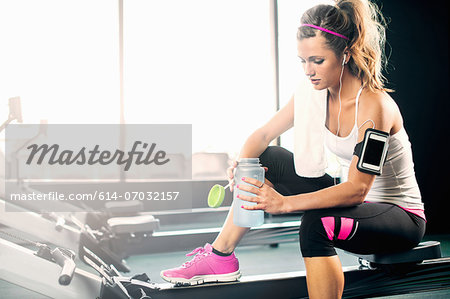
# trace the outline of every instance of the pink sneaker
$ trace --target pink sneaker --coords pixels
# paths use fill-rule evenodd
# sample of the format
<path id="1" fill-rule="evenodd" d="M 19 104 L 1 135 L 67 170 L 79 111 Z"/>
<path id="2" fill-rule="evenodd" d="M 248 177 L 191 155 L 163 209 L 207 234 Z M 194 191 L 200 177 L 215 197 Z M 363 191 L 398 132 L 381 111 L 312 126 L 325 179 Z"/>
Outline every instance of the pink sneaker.
<path id="1" fill-rule="evenodd" d="M 179 267 L 167 270 L 163 270 L 160 274 L 163 279 L 169 282 L 177 284 L 187 284 L 191 285 L 200 284 L 208 282 L 228 282 L 237 280 L 241 275 L 239 268 L 239 263 L 234 253 L 229 256 L 220 256 L 212 252 L 212 247 L 209 243 L 202 247 L 198 247 L 186 256 L 196 255 L 191 261 L 185 263 Z"/>

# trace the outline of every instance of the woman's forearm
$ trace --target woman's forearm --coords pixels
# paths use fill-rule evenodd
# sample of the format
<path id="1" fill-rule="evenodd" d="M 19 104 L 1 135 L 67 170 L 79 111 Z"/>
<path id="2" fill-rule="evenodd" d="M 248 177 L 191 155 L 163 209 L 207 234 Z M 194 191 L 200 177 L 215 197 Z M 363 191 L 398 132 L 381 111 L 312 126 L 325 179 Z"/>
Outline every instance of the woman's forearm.
<path id="1" fill-rule="evenodd" d="M 366 186 L 360 184 L 356 185 L 351 182 L 346 182 L 330 187 L 314 192 L 289 196 L 286 197 L 287 213 L 293 212 L 336 207 L 342 207 L 358 205 L 363 202 L 368 190 Z"/>

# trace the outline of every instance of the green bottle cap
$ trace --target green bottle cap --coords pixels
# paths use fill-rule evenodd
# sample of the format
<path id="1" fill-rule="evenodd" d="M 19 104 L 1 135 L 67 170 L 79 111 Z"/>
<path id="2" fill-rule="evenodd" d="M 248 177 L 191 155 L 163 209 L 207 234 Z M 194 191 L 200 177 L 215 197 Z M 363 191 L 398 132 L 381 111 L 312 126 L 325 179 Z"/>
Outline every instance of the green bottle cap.
<path id="1" fill-rule="evenodd" d="M 224 199 L 225 195 L 225 189 L 229 187 L 230 183 L 225 187 L 224 187 L 218 184 L 215 184 L 210 190 L 208 196 L 208 206 L 213 208 L 217 208 L 220 207 Z"/>

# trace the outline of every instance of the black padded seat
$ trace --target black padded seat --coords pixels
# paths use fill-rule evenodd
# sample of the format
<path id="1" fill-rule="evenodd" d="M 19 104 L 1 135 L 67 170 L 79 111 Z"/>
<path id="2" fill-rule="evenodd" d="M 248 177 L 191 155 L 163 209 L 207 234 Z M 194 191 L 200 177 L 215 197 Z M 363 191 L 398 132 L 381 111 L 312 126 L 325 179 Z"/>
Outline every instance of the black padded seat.
<path id="1" fill-rule="evenodd" d="M 388 264 L 415 263 L 419 263 L 425 260 L 441 258 L 442 257 L 441 253 L 440 242 L 436 241 L 428 241 L 420 243 L 415 247 L 407 251 L 394 253 L 364 255 L 351 253 L 364 260 L 366 260 L 372 263 L 387 265 Z"/>

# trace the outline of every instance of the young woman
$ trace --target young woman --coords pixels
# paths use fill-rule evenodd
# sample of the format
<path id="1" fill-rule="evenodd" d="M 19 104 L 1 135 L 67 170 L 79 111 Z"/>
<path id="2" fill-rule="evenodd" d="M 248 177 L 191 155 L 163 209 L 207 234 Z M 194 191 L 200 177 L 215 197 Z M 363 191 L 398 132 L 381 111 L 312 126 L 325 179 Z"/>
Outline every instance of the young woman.
<path id="1" fill-rule="evenodd" d="M 383 20 L 375 5 L 363 0 L 342 0 L 333 5 L 318 5 L 305 12 L 298 30 L 298 54 L 309 82 L 296 92 L 287 105 L 277 112 L 269 122 L 249 136 L 240 153 L 240 157 L 258 157 L 267 170 L 265 183 L 251 178 L 244 180 L 251 185 L 235 183 L 234 187 L 253 193 L 255 197 L 239 197 L 257 204 L 240 207 L 250 210 L 260 209 L 272 214 L 277 214 L 304 211 L 299 233 L 301 250 L 306 266 L 308 292 L 311 298 L 341 298 L 344 286 L 344 277 L 341 265 L 334 248 L 340 248 L 351 252 L 362 253 L 392 252 L 412 248 L 420 242 L 425 230 L 425 217 L 419 189 L 415 178 L 411 148 L 399 109 L 384 87 L 381 71 L 383 61 L 384 35 Z M 342 159 L 349 169 L 347 179 L 337 185 L 330 176 L 324 175 L 314 178 L 307 178 L 297 175 L 303 173 L 300 154 L 296 149 L 293 154 L 280 147 L 269 146 L 270 142 L 290 128 L 301 131 L 303 116 L 308 115 L 298 110 L 308 106 L 302 105 L 302 97 L 321 93 L 325 96 L 314 103 L 323 104 L 323 122 L 319 127 L 325 137 L 320 142 Z M 179 267 L 161 272 L 161 276 L 168 281 L 194 284 L 205 281 L 227 281 L 237 279 L 240 275 L 238 262 L 233 251 L 248 229 L 233 225 L 231 209 L 221 231 L 213 244 L 192 251 L 195 258 Z M 369 127 L 389 133 L 389 149 L 381 176 L 361 172 L 356 166 L 359 158 L 353 154 L 355 145 L 363 140 L 365 132 Z M 227 170 L 229 178 L 233 179 L 235 164 Z M 302 144 L 303 140 L 295 140 L 295 144 Z"/>

